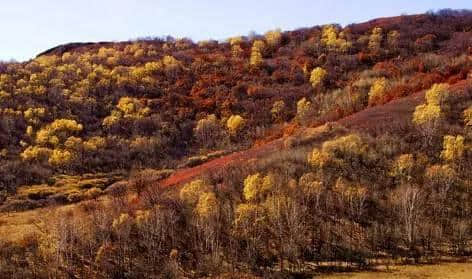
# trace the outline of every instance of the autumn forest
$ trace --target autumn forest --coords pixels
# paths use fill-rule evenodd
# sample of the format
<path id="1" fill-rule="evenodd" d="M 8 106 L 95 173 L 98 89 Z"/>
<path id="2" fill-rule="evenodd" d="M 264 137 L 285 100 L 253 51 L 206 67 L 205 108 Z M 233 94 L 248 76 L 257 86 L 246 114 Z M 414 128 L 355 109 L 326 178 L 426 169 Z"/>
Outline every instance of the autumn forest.
<path id="1" fill-rule="evenodd" d="M 379 265 L 434 263 L 447 259 L 466 262 L 472 255 L 472 36 L 472 12 L 465 10 L 444 10 L 423 14 L 379 19 L 345 26 L 332 24 L 289 31 L 274 30 L 260 34 L 196 42 L 186 38 L 160 37 L 121 42 L 75 43 L 55 47 L 26 62 L 0 62 L 0 250 L 0 278 L 309 278 L 329 270 L 363 270 Z"/>

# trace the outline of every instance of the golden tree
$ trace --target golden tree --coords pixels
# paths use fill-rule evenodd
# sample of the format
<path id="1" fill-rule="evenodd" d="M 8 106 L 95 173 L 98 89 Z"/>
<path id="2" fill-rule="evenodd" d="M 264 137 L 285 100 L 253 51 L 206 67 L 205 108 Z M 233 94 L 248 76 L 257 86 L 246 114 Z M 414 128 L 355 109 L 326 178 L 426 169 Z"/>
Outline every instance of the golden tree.
<path id="1" fill-rule="evenodd" d="M 318 68 L 313 69 L 310 76 L 310 82 L 313 88 L 317 88 L 318 86 L 322 86 L 327 74 L 326 70 L 320 67 L 316 67 Z"/>
<path id="2" fill-rule="evenodd" d="M 248 201 L 256 201 L 260 200 L 275 187 L 275 179 L 272 173 L 265 176 L 263 176 L 259 173 L 255 173 L 255 174 L 247 176 L 244 181 L 244 187 L 243 192 L 244 198 Z"/>
<path id="3" fill-rule="evenodd" d="M 384 95 L 388 85 L 387 84 L 387 79 L 383 77 L 383 78 L 376 79 L 373 83 L 368 94 L 369 98 L 368 103 L 369 101 L 369 105 L 378 104 L 381 100 L 381 99 Z"/>
<path id="4" fill-rule="evenodd" d="M 426 104 L 431 105 L 444 106 L 449 96 L 449 85 L 444 83 L 440 83 L 442 84 L 434 84 L 425 94 Z"/>
<path id="5" fill-rule="evenodd" d="M 204 145 L 209 147 L 213 146 L 218 138 L 219 128 L 220 130 L 220 125 L 215 115 L 211 114 L 202 119 L 197 122 L 197 126 L 195 127 L 194 132 L 196 139 Z"/>
<path id="6" fill-rule="evenodd" d="M 413 177 L 413 171 L 415 167 L 415 162 L 414 158 L 412 154 L 402 154 L 395 159 L 392 167 L 390 173 L 390 175 L 399 179 L 400 181 L 405 182 L 409 182 Z"/>
<path id="7" fill-rule="evenodd" d="M 244 51 L 241 47 L 241 46 L 237 44 L 238 45 L 232 45 L 231 48 L 232 56 L 236 58 L 241 56 L 241 55 Z M 258 58 L 253 58 L 256 59 L 260 59 Z M 257 61 L 256 64 L 258 63 Z M 251 56 L 252 58 L 252 55 Z"/>
<path id="8" fill-rule="evenodd" d="M 28 161 L 42 161 L 47 160 L 50 155 L 52 152 L 52 150 L 48 148 L 36 146 L 28 146 L 20 155 L 20 156 L 23 160 Z"/>
<path id="9" fill-rule="evenodd" d="M 263 42 L 256 40 L 258 41 L 254 41 L 253 46 L 251 50 L 250 61 L 250 65 L 256 67 L 260 66 L 263 62 L 262 54 L 262 50 L 264 47 L 265 46 Z"/>
<path id="10" fill-rule="evenodd" d="M 441 153 L 441 158 L 442 158 L 447 161 L 457 161 L 462 159 L 464 152 L 465 148 L 464 147 L 464 137 L 459 135 L 457 136 L 446 135 L 445 137 L 444 135 L 443 146 L 443 150 Z"/>
<path id="11" fill-rule="evenodd" d="M 397 30 L 393 30 L 389 32 L 387 36 L 387 42 L 388 46 L 394 49 L 397 49 L 398 47 L 399 42 L 400 34 Z"/>
<path id="12" fill-rule="evenodd" d="M 272 117 L 275 121 L 282 120 L 283 120 L 284 116 L 286 107 L 285 103 L 283 100 L 279 100 L 279 101 L 274 102 L 271 111 Z"/>
<path id="13" fill-rule="evenodd" d="M 464 121 L 466 126 L 472 126 L 472 106 L 471 106 L 465 110 L 464 111 L 463 113 L 464 117 Z"/>
<path id="14" fill-rule="evenodd" d="M 66 119 L 58 119 L 53 122 L 47 125 L 38 131 L 36 135 L 36 143 L 40 145 L 51 144 L 54 146 L 58 144 L 62 140 L 66 140 L 71 133 L 79 132 L 83 130 L 83 125 L 78 123 L 74 120 Z"/>
<path id="15" fill-rule="evenodd" d="M 197 179 L 183 186 L 183 187 L 180 191 L 179 195 L 181 200 L 188 205 L 192 206 L 192 207 L 196 205 L 200 198 L 200 194 L 207 193 L 211 192 L 211 187 L 204 181 L 200 179 Z"/>
<path id="16" fill-rule="evenodd" d="M 322 34 L 321 43 L 331 50 L 345 52 L 351 48 L 352 44 L 352 43 L 348 41 L 345 35 L 345 32 L 341 32 L 338 37 L 338 31 L 335 26 L 331 25 L 325 25 L 322 30 Z"/>
<path id="17" fill-rule="evenodd" d="M 265 38 L 268 45 L 272 47 L 276 47 L 280 45 L 282 38 L 281 30 L 280 29 L 276 29 L 278 30 L 269 31 L 265 34 Z"/>
<path id="18" fill-rule="evenodd" d="M 195 214 L 200 218 L 206 220 L 212 219 L 216 217 L 218 213 L 219 209 L 219 203 L 214 193 L 210 192 L 203 192 L 205 193 L 201 193 L 195 208 Z"/>
<path id="19" fill-rule="evenodd" d="M 309 101 L 304 97 L 297 102 L 297 112 L 296 117 L 299 122 L 303 124 L 307 122 L 314 114 L 312 103 Z"/>
<path id="20" fill-rule="evenodd" d="M 321 169 L 328 167 L 332 167 L 347 172 L 348 169 L 352 169 L 359 161 L 367 159 L 368 153 L 368 145 L 364 143 L 360 136 L 356 134 L 351 134 L 349 135 L 340 137 L 332 140 L 326 141 L 323 143 L 321 149 L 315 147 L 313 150 L 308 156 L 308 160 L 309 164 L 316 168 Z"/>
<path id="21" fill-rule="evenodd" d="M 238 45 L 239 45 L 243 42 L 243 38 L 240 36 L 235 36 L 237 37 L 232 37 L 228 39 L 228 43 L 229 42 L 231 46 Z"/>
<path id="22" fill-rule="evenodd" d="M 61 149 L 54 149 L 50 155 L 48 161 L 49 164 L 57 166 L 62 166 L 66 165 L 72 161 L 74 157 L 74 154 L 67 150 Z"/>
<path id="23" fill-rule="evenodd" d="M 448 91 L 448 84 L 434 84 L 425 94 L 426 103 L 421 105 L 417 106 L 413 114 L 413 123 L 419 126 L 423 134 L 426 144 L 430 144 L 435 131 L 437 128 L 443 115 L 442 109 L 446 106 L 446 102 L 449 94 Z"/>
<path id="24" fill-rule="evenodd" d="M 413 116 L 413 122 L 418 125 L 420 125 L 428 123 L 433 123 L 437 121 L 435 120 L 439 120 L 442 115 L 440 106 L 436 105 L 431 105 L 423 104 L 416 107 Z"/>
<path id="25" fill-rule="evenodd" d="M 227 120 L 226 125 L 231 134 L 235 135 L 239 133 L 244 127 L 245 126 L 245 122 L 244 118 L 239 115 L 233 115 Z"/>
<path id="26" fill-rule="evenodd" d="M 330 48 L 334 48 L 333 49 L 337 47 L 337 32 L 336 28 L 332 25 L 326 25 L 328 26 L 324 26 L 322 30 L 322 40 L 321 38 L 322 43 Z"/>
<path id="27" fill-rule="evenodd" d="M 382 28 L 378 27 L 375 27 L 372 31 L 372 32 L 369 38 L 368 48 L 372 51 L 374 52 L 378 52 L 380 50 L 382 39 L 383 41 L 383 32 Z"/>

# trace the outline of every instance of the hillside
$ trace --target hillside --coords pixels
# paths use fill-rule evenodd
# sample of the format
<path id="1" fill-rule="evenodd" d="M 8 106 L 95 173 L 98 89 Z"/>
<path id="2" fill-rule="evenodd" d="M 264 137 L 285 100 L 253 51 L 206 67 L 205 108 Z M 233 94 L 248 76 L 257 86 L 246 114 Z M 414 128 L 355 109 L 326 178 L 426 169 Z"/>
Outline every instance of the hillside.
<path id="1" fill-rule="evenodd" d="M 472 13 L 465 11 L 444 11 L 429 14 L 378 19 L 348 26 L 328 25 L 283 32 L 275 30 L 262 35 L 231 38 L 224 42 L 208 41 L 195 43 L 187 39 L 160 38 L 128 42 L 74 43 L 55 47 L 24 63 L 0 63 L 0 179 L 1 199 L 0 232 L 10 235 L 0 240 L 0 278 L 191 278 L 261 276 L 288 278 L 314 275 L 332 263 L 342 262 L 348 269 L 371 268 L 376 262 L 407 263 L 436 262 L 442 258 L 467 259 L 472 253 L 471 189 L 472 133 Z"/>
<path id="2" fill-rule="evenodd" d="M 294 142 L 303 142 L 303 144 L 312 144 L 313 142 L 323 140 L 327 130 L 326 126 L 320 126 L 315 128 L 306 128 L 299 131 L 294 134 L 244 151 L 232 153 L 231 155 L 221 157 L 191 168 L 186 168 L 173 173 L 167 178 L 158 181 L 162 187 L 167 187 L 182 184 L 200 176 L 226 168 L 231 167 L 240 167 L 248 161 L 270 155 L 275 152 L 281 152 L 285 149 L 291 150 Z M 370 107 L 346 117 L 340 119 L 334 122 L 352 131 L 356 131 L 365 132 L 374 136 L 389 133 L 395 133 L 410 121 L 416 107 L 424 102 L 424 91 L 420 91 L 406 97 L 386 103 L 387 104 Z M 459 94 L 463 94 L 471 81 L 462 80 L 451 87 L 451 91 Z"/>

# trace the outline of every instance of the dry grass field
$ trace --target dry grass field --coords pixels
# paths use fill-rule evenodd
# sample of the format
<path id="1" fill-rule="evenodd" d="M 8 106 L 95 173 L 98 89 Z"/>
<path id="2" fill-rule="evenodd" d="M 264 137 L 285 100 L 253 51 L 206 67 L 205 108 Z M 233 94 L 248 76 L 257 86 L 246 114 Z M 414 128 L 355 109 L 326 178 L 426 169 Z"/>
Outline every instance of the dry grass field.
<path id="1" fill-rule="evenodd" d="M 318 278 L 327 279 L 343 279 L 347 278 L 352 279 L 427 279 L 468 279 L 472 278 L 472 263 L 444 263 L 446 264 L 407 266 L 398 266 L 393 268 L 388 272 L 365 272 L 324 275 Z"/>

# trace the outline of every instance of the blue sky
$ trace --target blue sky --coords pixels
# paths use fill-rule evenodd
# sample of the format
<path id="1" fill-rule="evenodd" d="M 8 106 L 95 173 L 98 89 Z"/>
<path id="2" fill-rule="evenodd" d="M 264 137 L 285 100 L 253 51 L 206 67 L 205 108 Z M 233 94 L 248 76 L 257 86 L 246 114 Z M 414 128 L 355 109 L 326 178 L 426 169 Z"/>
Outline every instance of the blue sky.
<path id="1" fill-rule="evenodd" d="M 101 41 L 119 41 L 140 37 L 170 35 L 177 37 L 189 37 L 197 41 L 205 39 L 222 39 L 237 35 L 245 35 L 252 31 L 260 33 L 276 28 L 287 30 L 327 23 L 335 23 L 346 24 L 364 21 L 378 17 L 420 13 L 441 8 L 472 8 L 472 0 L 406 0 L 387 1 L 375 0 L 354 0 L 350 1 L 338 0 L 292 0 L 288 1 L 252 0 L 213 1 L 207 0 L 175 0 L 171 1 L 151 0 L 83 0 L 79 1 L 57 0 L 9 0 L 3 2 L 0 11 L 1 36 L 0 41 L 0 60 L 14 59 L 21 61 L 31 58 L 40 52 L 60 44 L 70 42 Z"/>

